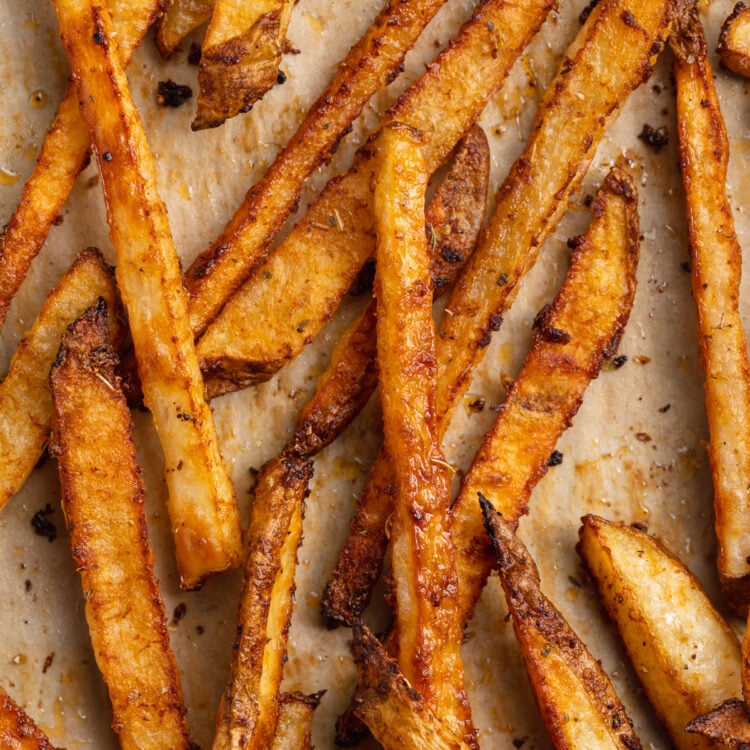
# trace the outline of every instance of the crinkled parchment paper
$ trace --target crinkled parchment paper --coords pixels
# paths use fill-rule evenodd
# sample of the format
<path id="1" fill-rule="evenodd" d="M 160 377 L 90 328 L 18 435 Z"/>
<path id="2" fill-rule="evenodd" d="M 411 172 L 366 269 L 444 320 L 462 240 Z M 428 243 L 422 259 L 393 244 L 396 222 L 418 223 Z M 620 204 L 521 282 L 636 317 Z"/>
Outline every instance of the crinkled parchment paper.
<path id="1" fill-rule="evenodd" d="M 717 601 L 713 515 L 694 309 L 689 286 L 683 196 L 678 175 L 672 86 L 666 52 L 652 80 L 634 94 L 602 144 L 582 190 L 523 286 L 512 311 L 489 348 L 464 404 L 460 405 L 445 445 L 449 460 L 465 469 L 528 349 L 533 315 L 556 293 L 568 263 L 567 238 L 582 231 L 589 219 L 583 199 L 594 192 L 611 164 L 625 164 L 639 187 L 643 239 L 635 308 L 619 350 L 629 359 L 620 369 L 609 368 L 591 386 L 574 424 L 558 445 L 564 460 L 541 481 L 520 530 L 541 565 L 543 585 L 612 676 L 647 748 L 668 746 L 583 575 L 574 549 L 580 515 L 588 513 L 645 524 L 691 566 Z M 176 243 L 186 265 L 214 238 L 293 131 L 341 58 L 376 14 L 380 0 L 298 0 L 289 36 L 298 52 L 282 60 L 288 78 L 251 111 L 216 130 L 190 133 L 194 99 L 175 111 L 155 105 L 157 82 L 169 78 L 195 86 L 196 69 L 186 63 L 188 45 L 167 64 L 158 58 L 150 35 L 135 56 L 128 75 L 159 166 L 159 188 L 167 204 Z M 64 528 L 54 462 L 46 459 L 0 516 L 0 682 L 59 744 L 70 748 L 116 748 L 105 689 L 94 663 L 83 615 L 83 600 Z M 315 719 L 316 747 L 332 748 L 332 718 L 346 705 L 355 679 L 347 630 L 327 632 L 318 613 L 319 599 L 381 435 L 375 399 L 349 430 L 317 459 L 297 577 L 297 599 L 284 686 L 305 691 L 328 690 Z M 195 741 L 210 747 L 214 714 L 231 657 L 240 575 L 231 573 L 209 581 L 199 593 L 179 591 L 165 501 L 161 451 L 147 415 L 134 414 L 140 458 L 146 472 L 148 517 Z M 10 218 L 65 86 L 68 72 L 50 0 L 0 0 L 0 104 L 0 222 Z M 364 302 L 350 297 L 336 319 L 297 361 L 262 386 L 217 399 L 213 404 L 223 449 L 246 521 L 253 471 L 282 448 L 341 328 Z M 520 663 L 497 581 L 491 581 L 478 608 L 464 650 L 469 689 L 481 743 L 485 748 L 549 748 Z M 536 104 L 578 26 L 582 0 L 562 0 L 481 120 L 493 144 L 492 179 L 496 187 L 524 143 Z M 96 168 L 90 165 L 78 181 L 69 202 L 13 306 L 0 341 L 0 370 L 5 370 L 19 337 L 30 326 L 46 293 L 83 245 L 98 245 L 112 261 Z M 470 0 L 450 0 L 407 59 L 406 70 L 389 88 L 376 94 L 330 166 L 313 177 L 303 194 L 303 208 L 331 174 L 344 170 L 363 134 L 471 13 Z M 749 177 L 750 101 L 748 83 L 715 68 L 732 144 L 729 186 L 740 240 L 750 244 Z M 717 0 L 700 6 L 712 49 L 731 1 Z M 49 503 L 59 533 L 54 543 L 34 534 L 30 517 Z M 645 124 L 668 129 L 669 145 L 657 153 L 636 138 Z M 483 412 L 467 408 L 478 396 L 485 400 Z M 373 621 L 383 623 L 382 604 L 374 606 Z"/>

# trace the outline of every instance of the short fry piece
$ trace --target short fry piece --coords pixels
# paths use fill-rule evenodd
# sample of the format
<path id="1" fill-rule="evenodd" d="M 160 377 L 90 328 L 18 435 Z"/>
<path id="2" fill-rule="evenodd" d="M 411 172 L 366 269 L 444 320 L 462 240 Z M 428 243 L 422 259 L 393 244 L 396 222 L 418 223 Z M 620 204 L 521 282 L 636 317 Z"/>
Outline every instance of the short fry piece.
<path id="1" fill-rule="evenodd" d="M 392 562 L 395 591 L 400 670 L 435 713 L 472 747 L 476 741 L 464 688 L 463 666 L 460 658 L 461 628 L 457 606 L 456 575 L 448 512 L 450 500 L 444 457 L 436 439 L 434 417 L 436 389 L 435 334 L 432 316 L 429 263 L 424 226 L 424 199 L 428 178 L 421 152 L 421 134 L 396 122 L 380 132 L 380 153 L 375 172 L 374 203 L 377 232 L 375 295 L 377 302 L 377 353 L 386 451 L 391 459 L 395 480 Z"/>
<path id="2" fill-rule="evenodd" d="M 726 701 L 710 712 L 691 721 L 686 727 L 687 732 L 696 733 L 720 743 L 722 748 L 732 748 L 736 750 L 746 750 L 750 743 L 750 725 L 746 703 L 742 700 L 735 698 Z"/>
<path id="3" fill-rule="evenodd" d="M 243 588 L 238 621 L 238 631 L 230 674 L 218 711 L 214 750 L 242 747 L 248 750 L 268 750 L 273 739 L 278 715 L 278 693 L 287 646 L 287 637 L 294 601 L 294 581 L 297 559 L 297 550 L 301 540 L 304 500 L 312 471 L 311 461 L 281 456 L 267 463 L 259 475 L 248 534 L 248 555 L 245 563 Z"/>
<path id="4" fill-rule="evenodd" d="M 30 330 L 24 335 L 11 361 L 9 372 L 0 387 L 0 454 L 3 458 L 0 474 L 0 510 L 7 503 L 11 496 L 21 488 L 39 460 L 49 439 L 53 413 L 49 384 L 49 370 L 56 357 L 60 340 L 67 327 L 100 297 L 106 298 L 110 311 L 111 336 L 119 343 L 124 336 L 124 326 L 120 316 L 119 300 L 112 273 L 97 250 L 90 248 L 80 253 L 68 271 L 48 296 Z"/>
<path id="5" fill-rule="evenodd" d="M 32 262 L 44 244 L 54 221 L 61 211 L 80 172 L 86 164 L 91 141 L 85 122 L 81 119 L 77 92 L 74 85 L 70 84 L 46 137 L 33 172 L 24 187 L 19 205 L 0 235 L 0 329 L 3 324 L 11 302 L 27 274 Z M 153 20 L 160 6 L 160 0 L 139 0 L 126 5 L 114 4 L 124 11 L 115 15 L 113 23 L 123 65 L 127 63 Z"/>
<path id="6" fill-rule="evenodd" d="M 743 2 L 738 2 L 722 26 L 717 51 L 722 65 L 732 71 L 746 77 L 750 77 L 750 9 L 745 6 Z"/>
<path id="7" fill-rule="evenodd" d="M 362 624 L 354 628 L 354 650 L 359 676 L 359 688 L 356 700 L 355 713 L 363 720 L 374 736 L 387 750 L 469 750 L 470 746 L 454 735 L 446 725 L 433 713 L 420 696 L 407 682 L 399 670 L 396 662 L 389 658 L 377 638 Z"/>
<path id="8" fill-rule="evenodd" d="M 215 0 L 171 0 L 159 20 L 155 39 L 157 47 L 163 58 L 168 59 L 177 49 L 183 39 L 195 29 L 210 19 L 215 5 Z"/>
<path id="9" fill-rule="evenodd" d="M 707 750 L 717 747 L 710 739 L 685 733 L 685 725 L 697 716 L 707 713 L 728 697 L 739 697 L 741 693 L 741 664 L 740 649 L 736 637 L 713 606 L 695 578 L 681 563 L 650 536 L 632 527 L 613 523 L 589 514 L 582 519 L 578 551 L 592 576 L 604 608 L 614 622 L 649 700 L 678 750 L 701 748 Z"/>
<path id="10" fill-rule="evenodd" d="M 193 131 L 219 126 L 227 119 L 248 111 L 277 81 L 279 65 L 295 0 L 216 0 L 202 48 L 198 77 L 199 89 L 196 115 L 191 125 Z"/>
<path id="11" fill-rule="evenodd" d="M 50 377 L 55 414 L 54 441 L 49 450 L 58 460 L 65 518 L 69 529 L 74 559 L 82 580 L 86 615 L 96 660 L 109 692 L 113 710 L 113 726 L 124 750 L 151 750 L 191 748 L 184 716 L 185 712 L 179 674 L 166 629 L 166 613 L 154 572 L 154 560 L 143 509 L 144 490 L 135 455 L 130 414 L 115 375 L 116 356 L 108 338 L 106 304 L 102 299 L 97 306 L 88 309 L 66 332 Z"/>
<path id="12" fill-rule="evenodd" d="M 279 699 L 279 714 L 271 750 L 311 750 L 311 726 L 314 712 L 318 705 L 322 696 L 322 692 L 309 695 L 297 692 L 282 694 Z"/>
<path id="13" fill-rule="evenodd" d="M 486 529 L 497 557 L 497 566 L 515 633 L 539 708 L 554 745 L 558 750 L 642 748 L 633 728 L 624 708 L 604 670 L 553 604 L 541 591 L 538 570 L 527 549 L 513 531 L 513 524 L 506 522 L 490 503 L 480 494 L 479 499 Z"/>
<path id="14" fill-rule="evenodd" d="M 694 6 L 689 3 L 676 17 L 670 42 L 674 55 L 674 74 L 677 86 L 677 113 L 681 166 L 686 195 L 691 257 L 693 293 L 697 308 L 701 362 L 705 376 L 704 387 L 710 438 L 709 453 L 714 488 L 715 524 L 719 547 L 717 565 L 724 595 L 732 606 L 743 612 L 750 599 L 750 496 L 750 364 L 739 308 L 741 255 L 726 189 L 728 146 L 725 126 L 719 107 L 701 24 Z"/>
<path id="15" fill-rule="evenodd" d="M 151 410 L 165 455 L 169 510 L 174 532 L 178 567 L 183 588 L 197 588 L 208 575 L 239 565 L 242 555 L 242 540 L 234 491 L 220 452 L 213 417 L 203 393 L 203 383 L 193 343 L 178 257 L 173 243 L 163 203 L 157 194 L 155 169 L 143 127 L 132 100 L 126 78 L 111 41 L 111 26 L 107 8 L 93 5 L 94 0 L 56 0 L 63 43 L 67 51 L 82 104 L 83 115 L 89 125 L 102 178 L 111 238 L 117 254 L 117 282 L 127 311 L 139 367 L 146 406 Z"/>
<path id="16" fill-rule="evenodd" d="M 0 747 L 16 750 L 56 750 L 48 738 L 25 712 L 5 691 L 0 688 Z"/>

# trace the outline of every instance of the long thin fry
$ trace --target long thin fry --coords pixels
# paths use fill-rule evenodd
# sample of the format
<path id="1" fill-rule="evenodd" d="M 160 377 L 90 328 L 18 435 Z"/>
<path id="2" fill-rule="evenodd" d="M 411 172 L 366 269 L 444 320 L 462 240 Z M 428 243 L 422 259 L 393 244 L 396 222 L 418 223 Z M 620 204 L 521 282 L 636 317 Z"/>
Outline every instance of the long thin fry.
<path id="1" fill-rule="evenodd" d="M 48 379 L 50 368 L 58 351 L 60 339 L 68 326 L 101 296 L 107 300 L 110 309 L 111 335 L 118 342 L 124 338 L 124 327 L 112 270 L 107 267 L 98 251 L 90 248 L 81 252 L 68 271 L 48 296 L 31 328 L 23 337 L 11 361 L 9 372 L 0 387 L 0 454 L 3 458 L 0 474 L 0 509 L 7 503 L 11 496 L 21 488 L 41 457 L 49 438 L 53 411 Z"/>
<path id="2" fill-rule="evenodd" d="M 117 281 L 127 311 L 140 371 L 146 405 L 151 409 L 165 455 L 169 510 L 172 521 L 180 578 L 184 588 L 195 588 L 210 574 L 237 566 L 241 561 L 242 541 L 234 490 L 221 456 L 211 410 L 206 401 L 189 323 L 178 257 L 173 244 L 165 208 L 157 193 L 154 163 L 115 48 L 111 44 L 111 24 L 106 8 L 95 6 L 92 0 L 57 0 L 56 5 L 62 35 L 101 172 L 111 238 L 117 254 Z"/>
<path id="3" fill-rule="evenodd" d="M 513 299 L 518 281 L 533 263 L 543 241 L 554 228 L 593 157 L 596 145 L 632 90 L 649 77 L 656 54 L 663 48 L 672 9 L 672 0 L 651 1 L 603 0 L 589 16 L 540 104 L 531 139 L 498 192 L 498 204 L 477 249 L 457 281 L 438 331 L 438 425 L 442 438 L 452 410 L 468 386 L 470 374 L 501 323 L 502 313 Z M 351 623 L 369 599 L 369 592 L 377 579 L 387 541 L 383 530 L 392 505 L 383 489 L 391 486 L 388 469 L 379 458 L 370 484 L 365 488 L 344 547 L 327 588 L 339 601 L 324 600 L 325 609 Z M 610 54 L 627 38 L 622 54 Z"/>
<path id="4" fill-rule="evenodd" d="M 375 294 L 377 302 L 377 351 L 386 449 L 393 464 L 395 483 L 392 560 L 401 671 L 434 712 L 471 746 L 477 746 L 464 687 L 463 667 L 460 656 L 461 624 L 458 615 L 455 566 L 448 513 L 450 500 L 444 458 L 436 438 L 433 418 L 437 391 L 434 330 L 427 244 L 424 232 L 424 199 L 428 177 L 421 154 L 421 134 L 395 123 L 382 131 L 380 156 L 375 171 L 374 202 L 377 231 Z"/>
<path id="5" fill-rule="evenodd" d="M 674 73 L 677 86 L 677 116 L 682 175 L 686 193 L 692 272 L 693 294 L 697 307 L 701 362 L 705 377 L 704 387 L 710 439 L 708 448 L 714 488 L 715 527 L 719 544 L 717 564 L 724 596 L 731 605 L 743 611 L 750 600 L 750 527 L 747 521 L 750 511 L 750 366 L 739 307 L 741 267 L 742 260 L 726 189 L 726 177 L 729 153 L 725 125 L 719 108 L 704 36 L 696 10 L 688 4 L 678 15 L 670 41 L 674 56 Z"/>
<path id="6" fill-rule="evenodd" d="M 58 111 L 46 137 L 33 172 L 24 187 L 19 205 L 0 235 L 0 329 L 3 325 L 11 301 L 20 287 L 34 259 L 41 249 L 56 218 L 62 209 L 78 175 L 87 162 L 91 141 L 85 122 L 81 119 L 77 92 L 71 83 L 59 106 Z M 125 4 L 114 2 L 113 34 L 117 39 L 122 61 L 126 65 L 159 10 L 161 0 L 139 0 Z"/>
<path id="7" fill-rule="evenodd" d="M 266 263 L 229 302 L 198 343 L 201 365 L 207 369 L 207 380 L 222 379 L 235 389 L 269 376 L 302 350 L 329 319 L 375 246 L 371 205 L 372 150 L 367 146 L 359 152 L 353 168 L 344 176 L 332 181 Z M 393 107 L 383 122 L 403 121 L 427 135 L 424 155 L 430 173 L 446 160 L 451 150 L 477 119 L 492 94 L 499 89 L 511 67 L 540 26 L 552 6 L 551 0 L 515 3 L 504 0 L 485 0 L 451 45 Z M 199 301 L 210 294 L 196 284 L 203 283 L 219 290 L 223 284 L 211 258 L 208 266 L 194 266 L 190 279 L 193 328 L 199 331 L 216 311 L 216 306 Z M 210 267 L 210 279 L 200 282 L 194 272 L 206 273 Z M 231 263 L 220 256 L 230 280 Z M 226 236 L 214 246 L 220 249 L 230 238 Z M 249 223 L 243 232 L 249 237 L 254 225 Z M 212 293 L 224 304 L 226 293 Z M 397 3 L 393 7 L 409 8 L 411 4 Z M 236 289 L 235 285 L 226 288 L 227 293 Z"/>
<path id="8" fill-rule="evenodd" d="M 131 418 L 115 374 L 116 356 L 108 336 L 106 304 L 102 299 L 73 323 L 63 338 L 59 354 L 50 376 L 55 413 L 54 442 L 49 449 L 58 460 L 64 511 L 71 538 L 71 546 L 84 591 L 86 617 L 96 660 L 108 688 L 113 710 L 113 729 L 118 733 L 123 750 L 191 749 L 184 716 L 185 710 L 176 660 L 169 644 L 165 610 L 154 571 L 154 562 L 143 507 L 144 489 L 133 443 Z"/>
<path id="9" fill-rule="evenodd" d="M 56 750 L 48 738 L 36 725 L 26 712 L 0 687 L 0 747 L 16 750 Z"/>
<path id="10" fill-rule="evenodd" d="M 159 20 L 155 40 L 160 53 L 166 60 L 175 52 L 184 38 L 203 23 L 210 19 L 216 0 L 171 0 L 168 4 L 164 13 Z"/>
<path id="11" fill-rule="evenodd" d="M 445 0 L 411 0 L 387 3 L 373 24 L 347 55 L 334 78 L 311 108 L 303 123 L 260 181 L 250 191 L 220 237 L 194 261 L 186 275 L 190 298 L 191 325 L 196 336 L 201 335 L 230 297 L 265 256 L 272 239 L 296 205 L 302 184 L 335 148 L 339 140 L 374 92 L 387 83 L 402 63 L 406 53 Z M 337 204 L 349 227 L 350 210 L 343 204 Z"/>

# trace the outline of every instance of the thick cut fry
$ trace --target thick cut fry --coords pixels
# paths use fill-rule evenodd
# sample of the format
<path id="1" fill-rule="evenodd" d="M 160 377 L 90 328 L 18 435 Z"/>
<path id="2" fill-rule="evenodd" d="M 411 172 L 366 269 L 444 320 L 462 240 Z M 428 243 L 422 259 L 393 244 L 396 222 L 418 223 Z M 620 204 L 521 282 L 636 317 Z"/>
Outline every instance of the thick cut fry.
<path id="1" fill-rule="evenodd" d="M 746 77 L 750 77 L 750 9 L 745 6 L 743 2 L 738 2 L 731 13 L 725 21 L 722 27 L 717 50 L 722 65 L 732 71 Z"/>
<path id="2" fill-rule="evenodd" d="M 163 58 L 168 59 L 178 48 L 182 40 L 195 29 L 210 19 L 215 5 L 215 0 L 171 0 L 168 4 L 164 13 L 159 19 L 155 38 L 157 47 Z"/>
<path id="3" fill-rule="evenodd" d="M 296 206 L 303 183 L 331 153 L 374 92 L 390 81 L 399 69 L 408 51 L 445 0 L 410 0 L 387 3 L 373 24 L 347 55 L 336 75 L 312 107 L 301 126 L 258 184 L 252 188 L 222 234 L 191 266 L 186 275 L 190 298 L 191 323 L 196 336 L 201 335 L 227 301 L 264 257 L 272 240 L 285 220 Z M 330 217 L 343 223 L 336 230 L 351 232 L 355 227 L 356 205 L 348 208 L 345 202 L 338 202 L 325 213 L 322 220 L 328 228 Z M 331 236 L 317 234 L 315 243 L 305 245 L 306 252 L 319 254 L 321 242 L 331 242 Z M 285 266 L 285 275 L 293 275 L 305 268 L 296 258 Z M 274 333 L 265 338 L 266 320 L 260 320 L 254 335 L 263 334 L 266 345 L 275 338 Z M 284 315 L 284 322 L 301 321 L 292 312 L 297 301 L 286 298 L 292 303 Z M 283 281 L 281 287 L 274 287 L 266 299 L 276 305 L 276 290 L 285 295 Z M 452 143 L 435 166 L 448 156 Z M 272 326 L 279 329 L 279 318 Z"/>
<path id="4" fill-rule="evenodd" d="M 238 630 L 230 676 L 218 710 L 214 750 L 237 748 L 265 750 L 272 744 L 278 716 L 278 693 L 287 646 L 287 636 L 294 600 L 294 580 L 298 547 L 301 540 L 305 492 L 312 473 L 312 463 L 306 460 L 281 456 L 264 465 L 258 482 L 248 535 L 248 556 L 245 563 L 243 588 L 238 621 Z"/>
<path id="5" fill-rule="evenodd" d="M 322 693 L 307 695 L 297 692 L 281 694 L 279 701 L 279 710 L 277 724 L 271 750 L 311 750 L 311 728 L 314 712 L 320 701 Z"/>
<path id="6" fill-rule="evenodd" d="M 199 89 L 196 115 L 191 126 L 194 131 L 219 126 L 227 119 L 248 111 L 277 82 L 279 65 L 295 0 L 216 0 L 202 48 L 198 77 Z"/>
<path id="7" fill-rule="evenodd" d="M 209 383 L 218 378 L 227 382 L 225 389 L 236 389 L 269 377 L 304 348 L 328 321 L 374 248 L 373 218 L 371 209 L 372 147 L 361 148 L 351 171 L 331 182 L 266 263 L 230 301 L 199 342 L 198 352 Z M 424 155 L 429 173 L 443 163 L 461 136 L 471 127 L 553 5 L 552 0 L 534 0 L 522 4 L 499 0 L 486 0 L 452 43 L 426 72 L 398 101 L 383 122 L 403 121 L 426 135 Z M 210 294 L 194 286 L 196 280 L 189 278 L 192 302 L 191 318 L 197 331 L 219 310 L 200 301 Z M 219 296 L 222 305 L 230 292 L 237 288 L 236 283 Z M 411 8 L 411 3 L 394 3 L 393 8 Z M 218 283 L 211 269 L 211 287 Z"/>
<path id="8" fill-rule="evenodd" d="M 173 244 L 165 208 L 157 193 L 154 163 L 121 66 L 112 46 L 110 20 L 106 8 L 93 6 L 93 0 L 57 0 L 56 5 L 63 40 L 79 92 L 83 113 L 90 129 L 102 178 L 110 235 L 117 254 L 117 281 L 127 311 L 147 407 L 151 410 L 165 455 L 170 514 L 182 587 L 197 588 L 208 575 L 239 565 L 242 554 L 242 539 L 234 490 L 221 456 L 211 410 L 206 401 L 187 314 L 187 302 L 182 283 L 178 256 Z"/>
<path id="9" fill-rule="evenodd" d="M 431 254 L 431 274 L 434 296 L 440 296 L 452 282 L 465 260 L 473 251 L 482 223 L 486 202 L 489 171 L 489 147 L 483 130 L 476 125 L 461 142 L 450 170 L 438 188 L 425 213 Z M 376 309 L 373 300 L 339 340 L 332 354 L 329 366 L 319 379 L 315 394 L 301 411 L 289 450 L 297 455 L 310 457 L 332 442 L 356 416 L 369 399 L 377 384 L 376 343 L 375 339 Z"/>
<path id="10" fill-rule="evenodd" d="M 434 415 L 436 390 L 435 336 L 427 245 L 424 229 L 424 200 L 428 177 L 421 154 L 421 134 L 395 122 L 381 132 L 381 149 L 375 172 L 374 201 L 377 232 L 375 295 L 377 302 L 377 351 L 385 443 L 394 470 L 395 484 L 392 562 L 401 671 L 434 712 L 472 747 L 477 745 L 465 691 L 463 668 L 460 655 L 461 627 L 458 614 L 454 556 L 448 514 L 450 499 L 444 458 L 435 435 Z"/>
<path id="11" fill-rule="evenodd" d="M 453 733 L 430 709 L 422 698 L 409 684 L 399 670 L 396 662 L 389 658 L 379 641 L 363 625 L 354 628 L 354 650 L 359 676 L 359 686 L 355 711 L 386 750 L 469 750 L 469 746 Z"/>
<path id="12" fill-rule="evenodd" d="M 739 308 L 741 266 L 742 260 L 726 189 L 728 144 L 724 122 L 720 112 L 702 28 L 693 6 L 689 5 L 678 14 L 670 41 L 674 56 L 674 74 L 677 86 L 677 110 L 681 168 L 686 195 L 691 257 L 693 293 L 697 309 L 701 361 L 705 376 L 704 388 L 710 437 L 709 452 L 714 488 L 715 525 L 719 546 L 717 563 L 724 596 L 733 607 L 743 611 L 750 600 L 750 496 L 750 364 Z"/>
<path id="13" fill-rule="evenodd" d="M 632 728 L 630 720 L 606 673 L 551 601 L 542 593 L 536 564 L 523 544 L 513 532 L 513 525 L 504 520 L 481 494 L 479 498 L 486 528 L 497 557 L 497 566 L 515 633 L 540 711 L 553 743 L 558 750 L 603 749 L 616 750 L 641 748 L 641 744 Z"/>
<path id="14" fill-rule="evenodd" d="M 709 711 L 728 697 L 740 697 L 740 647 L 736 637 L 712 605 L 696 580 L 677 559 L 646 534 L 634 528 L 609 522 L 595 516 L 585 516 L 580 531 L 579 553 L 592 576 L 605 610 L 613 620 L 648 697 L 678 750 L 717 748 L 713 742 L 698 735 L 688 735 L 683 728 L 694 718 Z"/>
<path id="15" fill-rule="evenodd" d="M 60 339 L 68 326 L 100 297 L 106 298 L 110 311 L 111 335 L 119 343 L 124 336 L 124 326 L 112 272 L 96 249 L 86 249 L 80 253 L 68 271 L 48 296 L 33 326 L 23 337 L 11 361 L 9 372 L 0 387 L 0 454 L 3 458 L 0 474 L 0 510 L 12 495 L 21 488 L 41 457 L 49 437 L 53 410 L 49 386 L 49 371 L 59 348 Z"/>
<path id="16" fill-rule="evenodd" d="M 47 135 L 34 170 L 24 187 L 19 205 L 0 235 L 0 329 L 3 325 L 11 301 L 23 282 L 33 260 L 41 249 L 56 218 L 62 209 L 78 175 L 87 162 L 91 140 L 85 122 L 81 119 L 77 92 L 71 83 L 59 107 L 58 111 Z M 113 34 L 117 39 L 122 61 L 126 65 L 154 18 L 160 6 L 160 0 L 140 0 L 129 2 L 113 2 Z"/>
<path id="17" fill-rule="evenodd" d="M 10 750 L 56 750 L 48 738 L 17 703 L 0 687 L 0 747 Z"/>
<path id="18" fill-rule="evenodd" d="M 158 587 L 143 506 L 144 488 L 135 455 L 130 414 L 115 375 L 116 356 L 108 336 L 106 304 L 103 299 L 69 326 L 50 376 L 54 413 L 54 441 L 49 450 L 58 459 L 64 511 L 76 566 L 80 573 L 85 601 L 85 611 L 96 661 L 106 683 L 113 708 L 113 727 L 124 750 L 190 749 L 191 745 L 184 717 L 185 711 L 179 675 L 167 634 L 165 609 Z"/>

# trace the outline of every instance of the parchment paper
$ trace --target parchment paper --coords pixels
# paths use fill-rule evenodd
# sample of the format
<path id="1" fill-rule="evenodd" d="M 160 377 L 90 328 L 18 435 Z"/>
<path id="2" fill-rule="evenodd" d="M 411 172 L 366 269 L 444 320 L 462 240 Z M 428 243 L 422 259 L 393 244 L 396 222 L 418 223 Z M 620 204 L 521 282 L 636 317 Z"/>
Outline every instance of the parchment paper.
<path id="1" fill-rule="evenodd" d="M 628 363 L 605 372 L 592 384 L 574 424 L 558 445 L 564 460 L 541 481 L 520 529 L 540 565 L 544 587 L 612 675 L 646 748 L 669 747 L 582 572 L 574 550 L 579 518 L 585 512 L 645 524 L 692 568 L 718 603 L 711 489 L 706 453 L 707 432 L 697 354 L 695 315 L 689 287 L 683 197 L 678 174 L 672 85 L 665 53 L 652 80 L 634 94 L 601 146 L 586 182 L 560 227 L 547 242 L 501 331 L 495 336 L 445 442 L 448 460 L 465 469 L 528 349 L 533 316 L 556 293 L 568 263 L 567 238 L 581 232 L 590 218 L 583 204 L 615 161 L 628 167 L 639 187 L 643 239 L 635 308 L 620 348 Z M 175 111 L 155 105 L 157 82 L 170 78 L 195 87 L 196 69 L 187 64 L 188 42 L 169 64 L 158 58 L 150 35 L 135 56 L 128 75 L 157 159 L 160 192 L 168 205 L 175 241 L 186 265 L 214 238 L 293 131 L 339 61 L 377 13 L 380 0 L 298 0 L 289 36 L 298 52 L 283 59 L 287 79 L 251 111 L 216 130 L 190 133 L 194 99 Z M 105 690 L 89 647 L 81 591 L 64 528 L 54 461 L 45 460 L 0 516 L 0 682 L 48 732 L 54 744 L 71 748 L 117 748 Z M 346 630 L 327 632 L 318 613 L 319 599 L 380 438 L 378 406 L 375 399 L 349 430 L 317 459 L 297 577 L 297 599 L 284 687 L 327 692 L 315 718 L 314 741 L 318 748 L 333 748 L 333 718 L 347 704 L 355 676 Z M 167 514 L 160 448 L 147 415 L 135 414 L 138 446 L 148 488 L 148 517 L 195 741 L 210 747 L 215 708 L 227 674 L 235 626 L 240 574 L 228 574 L 208 582 L 199 593 L 178 590 Z M 0 138 L 0 222 L 10 218 L 66 84 L 67 72 L 51 1 L 0 0 L 1 77 Z M 253 471 L 282 448 L 341 328 L 364 302 L 351 298 L 315 344 L 268 383 L 214 401 L 218 430 L 246 521 Z M 480 603 L 463 651 L 478 737 L 484 748 L 549 748 L 522 669 L 497 580 L 492 580 Z M 482 118 L 493 148 L 492 181 L 497 186 L 524 144 L 536 104 L 578 26 L 583 0 L 562 0 Z M 0 371 L 4 372 L 20 335 L 29 327 L 45 295 L 83 245 L 98 245 L 113 260 L 95 166 L 87 168 L 14 304 L 0 340 Z M 303 208 L 331 175 L 345 169 L 364 133 L 471 13 L 470 0 L 450 0 L 407 59 L 406 71 L 387 89 L 376 94 L 330 166 L 312 177 L 303 197 Z M 732 146 L 729 185 L 740 241 L 750 242 L 748 150 L 750 143 L 750 97 L 748 83 L 715 67 Z M 701 5 L 710 48 L 716 47 L 719 24 L 732 8 L 728 0 Z M 49 503 L 59 533 L 54 543 L 34 534 L 30 517 Z M 637 138 L 644 124 L 667 127 L 670 143 L 657 154 Z M 480 414 L 464 407 L 478 395 L 486 400 Z M 384 605 L 374 605 L 371 622 L 384 622 Z M 746 285 L 743 308 L 750 311 Z"/>

